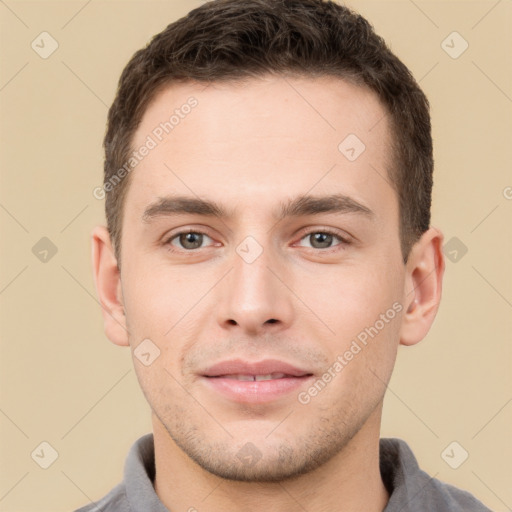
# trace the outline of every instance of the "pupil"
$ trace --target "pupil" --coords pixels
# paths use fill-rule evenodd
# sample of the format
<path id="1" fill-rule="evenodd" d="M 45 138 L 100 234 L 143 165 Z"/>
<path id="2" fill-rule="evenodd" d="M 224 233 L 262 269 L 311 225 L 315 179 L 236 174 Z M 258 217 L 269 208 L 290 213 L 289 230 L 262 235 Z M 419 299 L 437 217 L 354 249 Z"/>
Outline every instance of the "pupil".
<path id="1" fill-rule="evenodd" d="M 316 233 L 314 236 L 315 242 L 319 242 L 321 244 L 325 244 L 327 240 L 327 245 L 329 245 L 330 239 L 333 236 L 326 233 Z"/>
<path id="2" fill-rule="evenodd" d="M 190 244 L 194 247 L 191 247 L 194 248 L 198 245 L 198 241 L 197 238 L 194 242 L 194 238 L 202 236 L 196 233 L 188 233 L 184 235 L 184 238 L 185 242 L 183 245 L 188 248 L 191 248 L 186 244 Z M 200 246 L 200 238 L 199 240 L 199 244 Z"/>

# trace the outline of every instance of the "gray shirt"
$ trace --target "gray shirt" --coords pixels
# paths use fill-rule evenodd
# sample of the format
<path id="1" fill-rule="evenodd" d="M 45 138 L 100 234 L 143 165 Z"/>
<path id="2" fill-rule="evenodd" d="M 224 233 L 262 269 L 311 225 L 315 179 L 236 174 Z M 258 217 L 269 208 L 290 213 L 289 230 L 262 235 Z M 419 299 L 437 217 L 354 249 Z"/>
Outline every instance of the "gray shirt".
<path id="1" fill-rule="evenodd" d="M 469 493 L 430 477 L 420 469 L 410 448 L 403 440 L 391 438 L 387 439 L 383 438 L 380 442 L 380 468 L 383 481 L 390 495 L 389 501 L 383 512 L 438 512 L 443 511 L 492 512 Z M 154 490 L 153 483 L 155 475 L 154 448 L 153 434 L 149 433 L 137 440 L 131 448 L 126 460 L 124 471 L 124 480 L 111 490 L 108 494 L 98 501 L 85 506 L 74 512 L 170 512 L 161 502 Z"/>

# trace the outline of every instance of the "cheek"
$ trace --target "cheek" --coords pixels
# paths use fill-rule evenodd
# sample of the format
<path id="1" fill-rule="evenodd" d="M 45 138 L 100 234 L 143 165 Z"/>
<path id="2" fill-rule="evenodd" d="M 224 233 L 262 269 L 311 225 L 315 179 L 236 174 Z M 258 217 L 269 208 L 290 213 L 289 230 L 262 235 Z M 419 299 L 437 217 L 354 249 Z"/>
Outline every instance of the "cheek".
<path id="1" fill-rule="evenodd" d="M 305 302 L 311 311 L 329 327 L 331 338 L 343 343 L 350 340 L 365 328 L 371 326 L 397 302 L 401 299 L 403 287 L 403 270 L 383 265 L 374 264 L 370 265 L 345 267 L 341 265 L 337 269 L 333 266 L 325 267 L 325 275 L 319 272 L 313 276 L 295 281 L 297 285 L 298 295 L 305 298 Z M 396 316 L 393 308 L 388 316 Z"/>
<path id="2" fill-rule="evenodd" d="M 209 287 L 208 283 L 187 271 L 182 270 L 178 267 L 173 268 L 155 265 L 150 269 L 145 268 L 133 270 L 131 274 L 127 271 L 128 278 L 124 284 L 125 301 L 131 334 L 150 338 L 163 339 L 167 336 L 171 336 L 174 328 L 182 328 L 182 322 L 189 314 L 193 316 L 193 307 L 207 291 Z"/>
<path id="3" fill-rule="evenodd" d="M 332 391 L 338 398 L 344 397 L 348 402 L 344 405 L 348 408 L 354 399 L 358 404 L 365 401 L 376 403 L 382 397 L 394 365 L 398 344 L 403 306 L 400 302 L 403 288 L 403 270 L 399 265 L 393 266 L 383 260 L 380 265 L 376 263 L 359 268 L 341 268 L 336 272 L 332 272 L 333 277 L 329 284 L 321 290 L 310 283 L 306 283 L 313 292 L 307 294 L 310 306 L 333 332 L 326 334 L 324 346 L 330 361 L 330 373 L 334 375 Z"/>
<path id="4" fill-rule="evenodd" d="M 196 318 L 202 304 L 200 300 L 212 285 L 208 280 L 189 272 L 185 273 L 182 269 L 154 265 L 149 268 L 143 265 L 136 272 L 134 266 L 130 269 L 126 269 L 127 279 L 123 286 L 125 297 L 130 344 L 132 349 L 133 362 L 140 385 L 149 403 L 157 409 L 159 401 L 165 401 L 165 397 L 174 396 L 176 401 L 183 391 L 177 382 L 182 380 L 180 355 L 183 351 L 186 340 L 194 336 L 197 326 L 203 324 Z M 148 350 L 144 349 L 144 353 L 150 353 L 155 359 L 146 367 L 147 357 L 138 357 L 142 351 L 143 343 L 148 345 Z"/>
<path id="5" fill-rule="evenodd" d="M 357 319 L 347 314 L 345 323 L 340 319 L 337 324 L 338 332 L 333 342 L 326 346 L 329 352 L 329 364 L 321 378 L 329 380 L 326 393 L 319 398 L 317 403 L 326 407 L 335 403 L 337 408 L 347 414 L 350 410 L 355 417 L 359 417 L 369 411 L 382 399 L 391 375 L 396 357 L 401 316 L 399 302 L 383 310 L 383 316 L 362 314 L 356 311 Z"/>

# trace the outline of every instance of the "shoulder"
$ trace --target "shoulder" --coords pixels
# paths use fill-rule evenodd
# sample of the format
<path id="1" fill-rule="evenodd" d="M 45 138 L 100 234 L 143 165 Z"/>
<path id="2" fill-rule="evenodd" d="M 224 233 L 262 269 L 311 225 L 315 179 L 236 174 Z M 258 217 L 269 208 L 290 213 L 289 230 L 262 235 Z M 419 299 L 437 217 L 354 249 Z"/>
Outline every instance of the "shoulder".
<path id="1" fill-rule="evenodd" d="M 472 512 L 493 512 L 468 492 L 434 478 L 429 477 L 425 472 L 426 487 L 423 498 L 425 503 L 428 507 L 428 510 Z"/>
<path id="2" fill-rule="evenodd" d="M 446 511 L 455 512 L 493 512 L 468 492 L 436 479 L 420 469 L 411 449 L 402 439 L 380 439 L 380 466 L 382 478 L 388 490 L 390 497 L 388 504 L 383 512 L 394 512 L 400 510 L 404 512 L 442 512 Z"/>
<path id="3" fill-rule="evenodd" d="M 103 512 L 131 512 L 127 498 L 124 483 L 120 483 L 101 499 L 84 506 L 74 511 L 75 512 L 96 512 L 100 510 Z"/>
<path id="4" fill-rule="evenodd" d="M 98 501 L 93 501 L 89 498 L 90 503 L 74 511 L 75 512 L 133 512 L 137 510 L 164 510 L 153 488 L 153 482 L 155 470 L 154 459 L 154 447 L 153 434 L 151 433 L 143 436 L 134 442 L 125 461 L 124 472 L 124 477 L 121 483 L 117 484 L 112 490 Z"/>

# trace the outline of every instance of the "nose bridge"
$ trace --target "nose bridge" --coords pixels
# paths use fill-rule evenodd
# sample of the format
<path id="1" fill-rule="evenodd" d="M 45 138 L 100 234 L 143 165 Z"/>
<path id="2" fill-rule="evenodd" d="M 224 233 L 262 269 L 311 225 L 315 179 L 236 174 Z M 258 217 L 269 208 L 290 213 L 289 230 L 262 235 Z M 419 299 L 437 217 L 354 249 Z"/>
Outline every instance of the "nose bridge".
<path id="1" fill-rule="evenodd" d="M 273 249 L 270 238 L 264 234 L 258 237 L 263 243 L 259 242 L 254 236 L 247 236 L 234 250 L 232 260 L 232 270 L 226 277 L 219 310 L 219 322 L 224 325 L 230 325 L 237 324 L 241 329 L 256 331 L 267 325 L 278 323 L 287 324 L 291 321 L 292 309 L 290 291 L 275 275 L 280 273 L 279 269 L 283 267 L 280 261 L 278 252 Z"/>
<path id="2" fill-rule="evenodd" d="M 234 291 L 243 292 L 247 299 L 260 297 L 263 299 L 264 296 L 269 294 L 270 289 L 274 287 L 273 281 L 275 278 L 268 268 L 272 266 L 273 255 L 268 243 L 263 246 L 253 236 L 248 236 L 244 241 L 239 244 L 236 249 L 236 254 L 233 259 L 234 268 L 232 274 L 232 278 L 234 286 Z"/>

